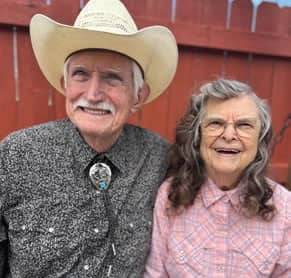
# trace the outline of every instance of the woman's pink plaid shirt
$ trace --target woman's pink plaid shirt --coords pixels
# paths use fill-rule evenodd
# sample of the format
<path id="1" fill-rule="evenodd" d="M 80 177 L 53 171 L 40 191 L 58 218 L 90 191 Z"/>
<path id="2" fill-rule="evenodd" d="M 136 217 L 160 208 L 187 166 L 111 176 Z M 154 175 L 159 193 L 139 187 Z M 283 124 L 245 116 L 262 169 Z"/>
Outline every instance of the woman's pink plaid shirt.
<path id="1" fill-rule="evenodd" d="M 248 218 L 242 215 L 239 203 L 239 188 L 229 191 L 222 191 L 210 181 L 203 185 L 192 207 L 179 216 L 168 216 L 166 211 L 169 180 L 163 183 L 158 194 L 154 211 L 154 221 L 151 251 L 146 266 L 144 278 L 164 278 L 168 277 L 177 278 L 210 277 L 218 278 L 223 277 L 231 278 L 248 277 L 291 277 L 291 193 L 281 186 L 270 181 L 274 192 L 272 200 L 277 209 L 276 215 L 270 223 L 257 218 Z"/>

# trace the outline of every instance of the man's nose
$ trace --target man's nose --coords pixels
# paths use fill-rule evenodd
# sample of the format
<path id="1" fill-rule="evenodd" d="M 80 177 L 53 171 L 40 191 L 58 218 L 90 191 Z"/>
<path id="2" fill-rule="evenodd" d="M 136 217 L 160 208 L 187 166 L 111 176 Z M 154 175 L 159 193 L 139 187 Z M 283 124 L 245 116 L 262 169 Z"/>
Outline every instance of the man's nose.
<path id="1" fill-rule="evenodd" d="M 237 139 L 238 135 L 237 137 L 237 132 L 235 127 L 233 123 L 226 123 L 224 127 L 224 129 L 222 135 L 222 136 L 225 140 L 230 141 L 236 139 Z"/>
<path id="2" fill-rule="evenodd" d="M 88 86 L 86 92 L 86 96 L 89 101 L 98 101 L 103 99 L 104 95 L 104 89 L 99 75 L 98 72 L 93 72 L 89 81 L 88 82 Z"/>

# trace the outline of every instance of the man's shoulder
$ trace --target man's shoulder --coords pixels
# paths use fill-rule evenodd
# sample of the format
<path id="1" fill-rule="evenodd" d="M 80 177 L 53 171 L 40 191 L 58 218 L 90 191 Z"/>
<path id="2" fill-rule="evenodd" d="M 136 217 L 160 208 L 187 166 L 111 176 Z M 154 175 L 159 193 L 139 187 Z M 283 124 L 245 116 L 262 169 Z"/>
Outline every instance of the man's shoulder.
<path id="1" fill-rule="evenodd" d="M 134 144 L 139 147 L 142 148 L 157 150 L 163 150 L 163 151 L 168 149 L 170 144 L 166 139 L 162 137 L 157 133 L 148 129 L 132 125 L 126 125 L 125 128 L 125 133 L 128 138 L 129 141 L 134 141 Z"/>
<path id="2" fill-rule="evenodd" d="M 49 141 L 53 141 L 58 138 L 62 138 L 66 129 L 70 124 L 68 120 L 57 120 L 36 125 L 26 128 L 17 130 L 11 133 L 5 138 L 1 142 L 2 145 L 16 145 L 21 146 L 37 144 L 45 143 L 45 144 Z"/>

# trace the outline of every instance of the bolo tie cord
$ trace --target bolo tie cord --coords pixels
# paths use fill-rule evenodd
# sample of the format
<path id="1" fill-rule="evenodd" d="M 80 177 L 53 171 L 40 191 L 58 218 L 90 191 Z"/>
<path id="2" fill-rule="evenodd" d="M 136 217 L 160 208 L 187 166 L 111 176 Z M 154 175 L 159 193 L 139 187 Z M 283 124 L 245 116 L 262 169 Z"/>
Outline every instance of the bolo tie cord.
<path id="1" fill-rule="evenodd" d="M 108 251 L 104 260 L 104 266 L 102 272 L 102 274 L 107 276 L 108 277 L 109 277 L 112 271 L 112 262 L 114 258 L 116 255 L 116 250 L 115 246 L 114 233 L 116 229 L 117 225 L 117 218 L 113 210 L 113 208 L 107 191 L 106 191 L 104 192 L 103 193 L 104 202 L 105 204 L 107 217 L 109 221 L 109 229 L 108 236 L 110 244 L 111 245 Z"/>
<path id="2" fill-rule="evenodd" d="M 113 259 L 116 255 L 116 250 L 115 246 L 114 233 L 117 226 L 117 218 L 115 213 L 108 193 L 108 189 L 110 185 L 112 177 L 112 172 L 110 167 L 104 158 L 100 161 L 95 163 L 90 167 L 89 172 L 89 176 L 91 181 L 95 187 L 102 195 L 105 207 L 107 217 L 109 221 L 109 225 L 108 238 L 111 245 L 106 255 L 102 265 L 100 269 L 101 274 L 97 276 L 99 277 L 110 276 L 112 271 L 112 263 Z M 104 161 L 106 162 L 101 162 Z"/>

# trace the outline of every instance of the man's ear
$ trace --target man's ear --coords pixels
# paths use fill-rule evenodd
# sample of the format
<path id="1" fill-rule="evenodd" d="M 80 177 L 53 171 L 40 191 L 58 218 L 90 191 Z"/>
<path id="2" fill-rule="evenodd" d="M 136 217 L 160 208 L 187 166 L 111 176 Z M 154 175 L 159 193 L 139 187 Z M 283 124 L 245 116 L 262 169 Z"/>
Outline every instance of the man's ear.
<path id="1" fill-rule="evenodd" d="M 66 89 L 64 77 L 63 75 L 60 80 L 61 88 L 63 89 L 64 93 Z"/>
<path id="2" fill-rule="evenodd" d="M 137 93 L 137 96 L 135 96 L 135 102 L 131 109 L 131 112 L 132 114 L 138 111 L 144 104 L 149 96 L 150 92 L 150 88 L 149 87 L 145 82 L 143 86 Z"/>

